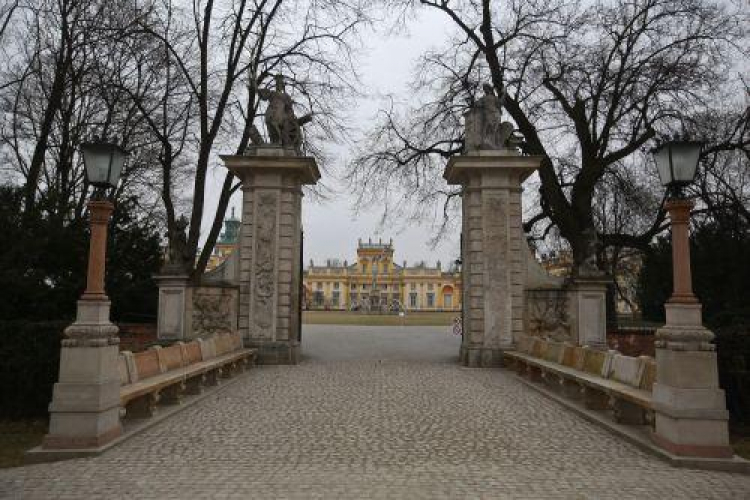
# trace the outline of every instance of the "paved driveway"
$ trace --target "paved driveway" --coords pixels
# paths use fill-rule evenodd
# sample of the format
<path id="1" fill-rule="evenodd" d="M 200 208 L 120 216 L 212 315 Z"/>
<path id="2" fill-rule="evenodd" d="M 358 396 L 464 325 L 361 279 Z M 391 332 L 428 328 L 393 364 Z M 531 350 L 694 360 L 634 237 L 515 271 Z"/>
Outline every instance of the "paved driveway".
<path id="1" fill-rule="evenodd" d="M 232 386 L 135 437 L 101 457 L 0 471 L 0 497 L 81 499 L 88 498 L 528 498 L 617 499 L 750 498 L 750 477 L 734 474 L 676 469 L 574 415 L 515 380 L 513 375 L 496 369 L 464 369 L 455 364 L 459 340 L 448 335 L 447 328 L 388 329 L 315 326 L 304 331 L 306 359 L 299 367 L 260 367 Z"/>

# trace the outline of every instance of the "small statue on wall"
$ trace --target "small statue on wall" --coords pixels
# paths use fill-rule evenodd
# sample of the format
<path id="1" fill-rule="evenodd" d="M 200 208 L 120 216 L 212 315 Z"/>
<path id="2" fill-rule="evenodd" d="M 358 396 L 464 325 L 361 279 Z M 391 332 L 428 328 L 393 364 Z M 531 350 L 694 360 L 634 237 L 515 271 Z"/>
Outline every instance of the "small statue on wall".
<path id="1" fill-rule="evenodd" d="M 302 144 L 302 132 L 301 127 L 312 120 L 312 114 L 307 114 L 299 118 L 295 116 L 292 99 L 285 91 L 284 77 L 277 74 L 275 78 L 276 86 L 275 90 L 263 89 L 257 89 L 258 95 L 262 100 L 268 101 L 268 106 L 265 115 L 265 121 L 269 137 L 269 143 L 293 148 L 299 152 Z"/>
<path id="2" fill-rule="evenodd" d="M 606 274 L 599 268 L 597 257 L 597 253 L 599 249 L 599 244 L 598 235 L 595 229 L 591 228 L 588 228 L 583 231 L 584 236 L 586 239 L 586 255 L 579 267 L 577 273 L 579 277 L 601 277 Z"/>
<path id="3" fill-rule="evenodd" d="M 173 231 L 168 231 L 167 236 L 169 244 L 164 266 L 162 270 L 163 274 L 176 274 L 189 273 L 191 269 L 187 240 L 186 230 L 190 222 L 182 215 L 175 222 L 175 227 Z"/>
<path id="4" fill-rule="evenodd" d="M 496 96 L 492 84 L 483 84 L 484 95 L 465 113 L 465 148 L 466 152 L 486 149 L 493 150 L 509 147 L 513 137 L 514 128 L 511 122 L 502 122 L 502 109 L 506 96 L 504 89 L 500 97 Z"/>

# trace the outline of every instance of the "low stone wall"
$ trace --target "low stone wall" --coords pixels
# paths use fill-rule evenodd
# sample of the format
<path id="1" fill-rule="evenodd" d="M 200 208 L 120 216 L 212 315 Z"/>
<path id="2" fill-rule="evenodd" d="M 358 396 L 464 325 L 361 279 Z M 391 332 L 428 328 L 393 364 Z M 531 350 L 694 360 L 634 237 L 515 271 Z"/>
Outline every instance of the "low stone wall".
<path id="1" fill-rule="evenodd" d="M 213 282 L 208 280 L 196 285 L 186 277 L 158 276 L 160 300 L 157 327 L 159 340 L 186 340 L 223 333 L 232 333 L 238 330 L 239 287 L 235 284 L 217 281 Z"/>

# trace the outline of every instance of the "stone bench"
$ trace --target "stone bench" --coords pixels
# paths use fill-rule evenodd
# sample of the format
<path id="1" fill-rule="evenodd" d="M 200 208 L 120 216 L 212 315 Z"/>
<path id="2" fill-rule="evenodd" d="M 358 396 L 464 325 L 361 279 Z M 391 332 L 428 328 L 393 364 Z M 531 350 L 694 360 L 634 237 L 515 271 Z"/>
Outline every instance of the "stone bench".
<path id="1" fill-rule="evenodd" d="M 553 390 L 563 392 L 566 396 L 576 399 L 582 399 L 587 408 L 597 410 L 612 409 L 617 422 L 632 424 L 645 424 L 653 421 L 652 391 L 656 370 L 655 360 L 647 356 L 635 357 L 624 356 L 614 351 L 601 351 L 524 336 L 519 342 L 517 351 L 507 351 L 503 354 L 517 372 L 533 381 L 547 383 Z"/>
<path id="2" fill-rule="evenodd" d="M 178 404 L 184 394 L 200 394 L 205 386 L 217 386 L 220 378 L 229 378 L 234 374 L 243 370 L 255 360 L 257 350 L 244 348 L 239 333 L 230 334 L 217 334 L 207 339 L 197 339 L 188 343 L 178 342 L 167 347 L 154 346 L 145 351 L 136 353 L 125 351 L 119 355 L 120 389 L 120 401 L 125 410 L 125 418 L 147 418 L 153 415 L 157 403 L 168 404 Z"/>

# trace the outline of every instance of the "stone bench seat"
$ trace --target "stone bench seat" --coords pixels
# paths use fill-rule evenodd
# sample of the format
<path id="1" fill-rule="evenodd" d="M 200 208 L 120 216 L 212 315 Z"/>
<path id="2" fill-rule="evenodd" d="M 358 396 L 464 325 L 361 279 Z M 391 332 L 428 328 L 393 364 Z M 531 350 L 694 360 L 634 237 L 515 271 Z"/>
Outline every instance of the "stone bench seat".
<path id="1" fill-rule="evenodd" d="M 542 370 L 574 381 L 582 385 L 606 392 L 612 396 L 625 399 L 650 410 L 652 407 L 651 392 L 643 389 L 632 387 L 624 383 L 579 371 L 574 368 L 565 366 L 552 362 L 536 358 L 529 355 L 512 351 L 508 351 L 505 355 L 542 369 Z"/>
<path id="2" fill-rule="evenodd" d="M 651 358 L 645 357 L 635 358 L 622 355 L 613 351 L 605 352 L 537 339 L 525 338 L 519 342 L 517 351 L 505 351 L 504 356 L 515 365 L 518 373 L 539 382 L 547 382 L 554 390 L 562 390 L 566 396 L 577 399 L 583 398 L 585 406 L 590 409 L 603 410 L 612 409 L 617 422 L 632 424 L 644 424 L 648 422 L 653 413 L 652 394 L 651 390 L 655 376 L 655 364 Z"/>
<path id="3" fill-rule="evenodd" d="M 157 391 L 166 387 L 212 371 L 240 361 L 248 359 L 254 356 L 256 351 L 253 349 L 244 349 L 241 351 L 228 354 L 207 361 L 201 362 L 182 368 L 172 370 L 166 373 L 147 378 L 147 379 L 122 387 L 120 391 L 120 400 L 123 405 L 127 404 L 128 402 L 145 394 Z"/>
<path id="4" fill-rule="evenodd" d="M 239 334 L 220 334 L 208 339 L 199 339 L 187 344 L 180 342 L 164 348 L 157 346 L 139 353 L 124 352 L 120 354 L 120 374 L 121 378 L 120 401 L 127 418 L 147 418 L 153 415 L 157 403 L 178 404 L 184 394 L 200 394 L 205 386 L 217 386 L 220 378 L 229 378 L 235 373 L 243 370 L 256 359 L 257 350 L 244 348 Z"/>

